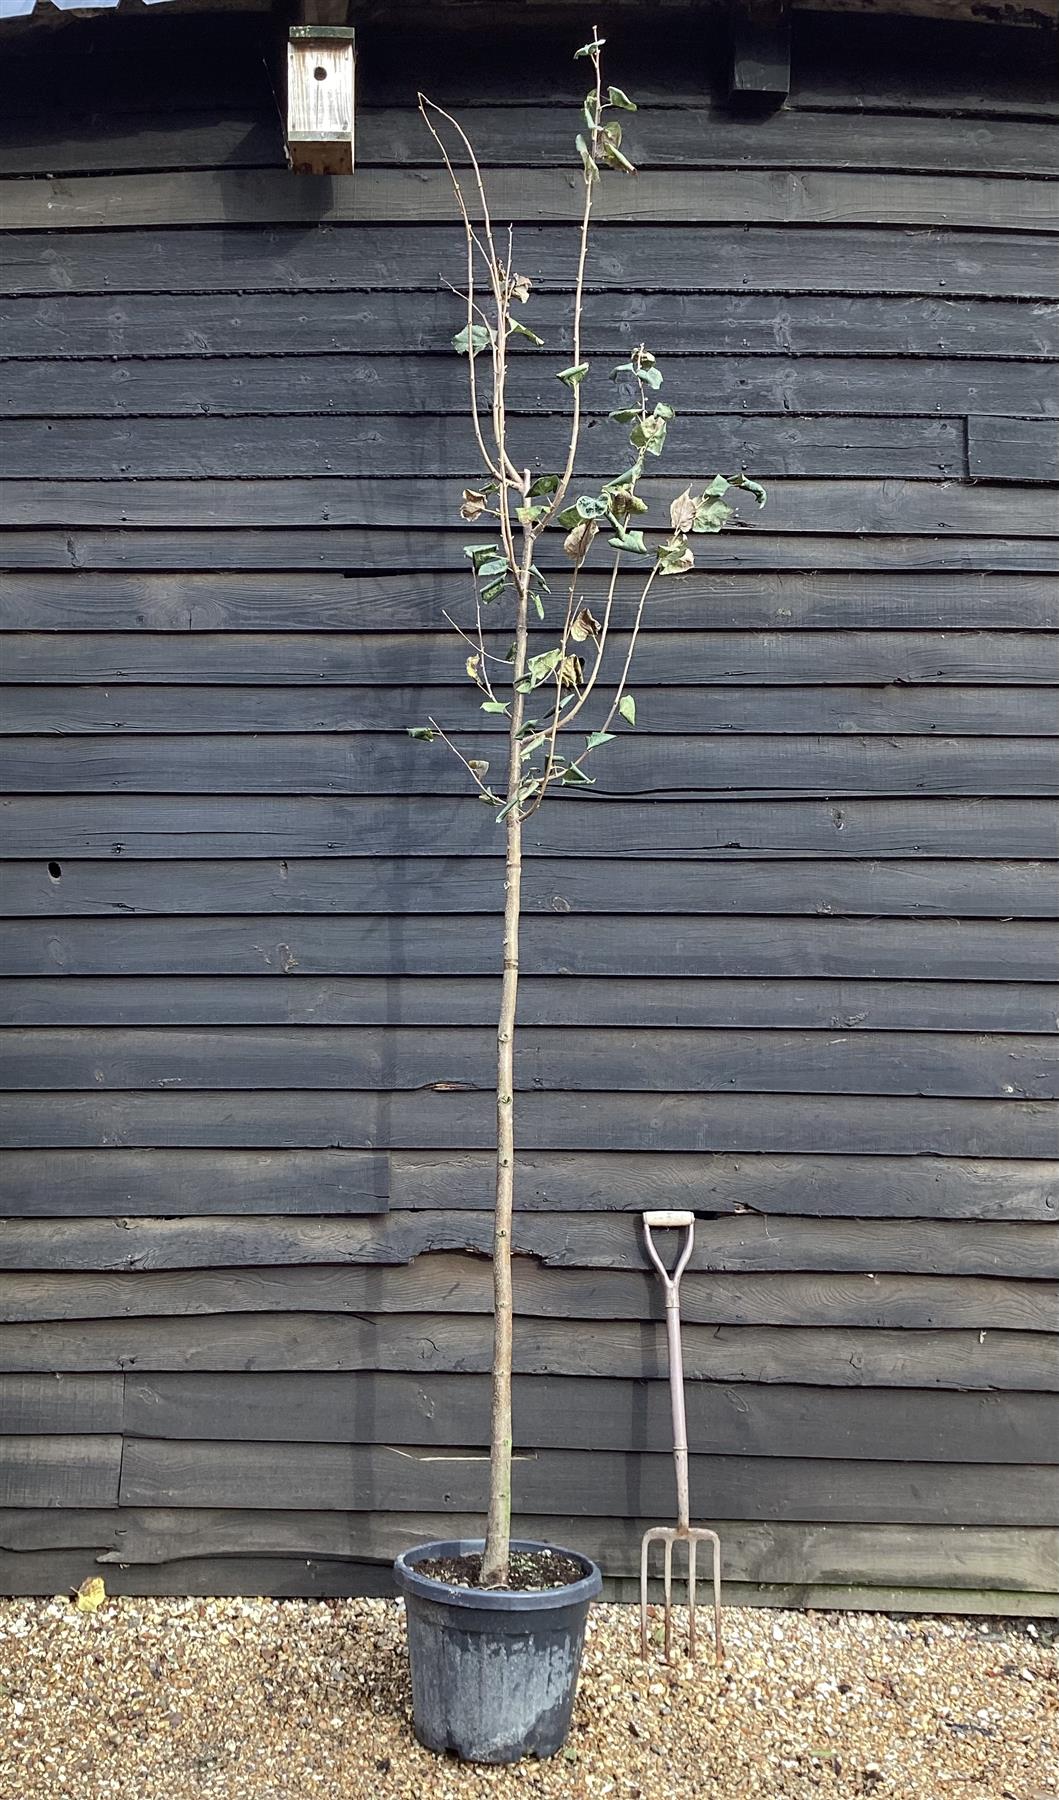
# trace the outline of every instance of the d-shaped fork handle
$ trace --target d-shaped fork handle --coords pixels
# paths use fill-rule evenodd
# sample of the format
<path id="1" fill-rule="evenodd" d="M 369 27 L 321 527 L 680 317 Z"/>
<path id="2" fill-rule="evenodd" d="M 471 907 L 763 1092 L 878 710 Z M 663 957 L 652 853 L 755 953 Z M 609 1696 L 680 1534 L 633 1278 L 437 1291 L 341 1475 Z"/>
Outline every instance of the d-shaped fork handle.
<path id="1" fill-rule="evenodd" d="M 664 1284 L 668 1298 L 670 1294 L 675 1295 L 682 1275 L 692 1254 L 694 1239 L 695 1215 L 689 1211 L 655 1211 L 643 1213 L 642 1219 L 646 1249 Z M 652 1236 L 653 1230 L 670 1228 L 683 1229 L 686 1235 L 680 1254 L 672 1272 L 667 1269 L 659 1255 Z"/>

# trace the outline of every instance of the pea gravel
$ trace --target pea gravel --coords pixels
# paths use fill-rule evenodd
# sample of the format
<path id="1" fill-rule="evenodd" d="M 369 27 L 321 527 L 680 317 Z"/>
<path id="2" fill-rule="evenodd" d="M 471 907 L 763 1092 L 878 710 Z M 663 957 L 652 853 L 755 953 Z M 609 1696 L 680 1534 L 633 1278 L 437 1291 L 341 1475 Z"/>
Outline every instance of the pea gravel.
<path id="1" fill-rule="evenodd" d="M 0 1797 L 4 1800 L 240 1800 L 458 1800 L 479 1795 L 569 1797 L 573 1800 L 801 1800 L 804 1795 L 860 1800 L 1050 1800 L 1059 1793 L 1059 1669 L 1055 1629 L 1048 1624 L 743 1610 L 726 1613 L 727 1662 L 723 1668 L 640 1662 L 633 1609 L 598 1605 L 592 1617 L 573 1732 L 566 1752 L 551 1762 L 500 1769 L 466 1768 L 423 1751 L 412 1738 L 401 1604 L 390 1600 L 280 1601 L 107 1599 L 96 1614 L 84 1614 L 62 1599 L 0 1601 Z"/>

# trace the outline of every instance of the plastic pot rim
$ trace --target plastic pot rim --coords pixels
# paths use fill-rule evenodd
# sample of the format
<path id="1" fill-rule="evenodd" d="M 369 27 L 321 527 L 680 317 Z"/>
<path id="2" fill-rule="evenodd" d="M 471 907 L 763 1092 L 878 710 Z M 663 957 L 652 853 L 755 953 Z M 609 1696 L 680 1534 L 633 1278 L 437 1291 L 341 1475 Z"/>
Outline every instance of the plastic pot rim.
<path id="1" fill-rule="evenodd" d="M 473 1588 L 443 1582 L 418 1572 L 416 1563 L 434 1558 L 482 1553 L 484 1538 L 427 1542 L 411 1547 L 395 1559 L 394 1572 L 398 1587 L 405 1594 L 437 1603 L 479 1611 L 503 1613 L 531 1613 L 559 1609 L 597 1598 L 602 1588 L 602 1574 L 597 1565 L 583 1553 L 566 1547 L 538 1541 L 511 1539 L 511 1550 L 523 1552 L 545 1551 L 570 1558 L 586 1571 L 579 1581 L 558 1587 L 525 1591 Z"/>

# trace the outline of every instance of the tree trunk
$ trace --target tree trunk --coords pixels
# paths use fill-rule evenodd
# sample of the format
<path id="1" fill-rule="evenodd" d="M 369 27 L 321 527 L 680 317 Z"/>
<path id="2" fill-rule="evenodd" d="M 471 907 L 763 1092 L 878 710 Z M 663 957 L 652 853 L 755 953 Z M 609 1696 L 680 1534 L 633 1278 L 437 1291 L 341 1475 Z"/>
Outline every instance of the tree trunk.
<path id="1" fill-rule="evenodd" d="M 502 993 L 497 1035 L 497 1145 L 493 1264 L 494 1339 L 492 1373 L 490 1492 L 485 1552 L 481 1572 L 482 1585 L 494 1587 L 507 1585 L 511 1511 L 512 1423 L 511 1389 L 513 1316 L 511 1243 L 514 1190 L 514 1044 L 518 977 L 521 870 L 521 821 L 516 809 L 507 820 Z"/>
<path id="2" fill-rule="evenodd" d="M 522 855 L 522 808 L 516 803 L 507 814 L 502 989 L 497 1031 L 497 1064 L 496 1107 L 497 1137 L 493 1255 L 494 1340 L 492 1370 L 490 1484 L 488 1517 L 480 1580 L 484 1587 L 501 1587 L 507 1584 L 510 1546 L 512 1449 L 512 1222 L 514 1195 L 514 1051 L 519 967 Z M 533 543 L 525 542 L 518 588 L 513 683 L 525 673 L 528 638 L 528 590 Z M 513 684 L 509 721 L 507 801 L 518 796 L 522 775 L 520 731 L 524 715 L 524 698 Z"/>

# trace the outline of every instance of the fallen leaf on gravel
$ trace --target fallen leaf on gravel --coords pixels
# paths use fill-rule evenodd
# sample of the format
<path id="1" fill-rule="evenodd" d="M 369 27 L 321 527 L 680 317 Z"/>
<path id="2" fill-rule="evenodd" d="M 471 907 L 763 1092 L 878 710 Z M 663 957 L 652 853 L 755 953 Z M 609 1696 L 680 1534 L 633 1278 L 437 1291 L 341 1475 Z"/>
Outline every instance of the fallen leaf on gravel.
<path id="1" fill-rule="evenodd" d="M 79 1612 L 95 1612 L 106 1600 L 106 1590 L 104 1580 L 98 1577 L 85 1579 L 77 1590 L 74 1603 Z"/>

